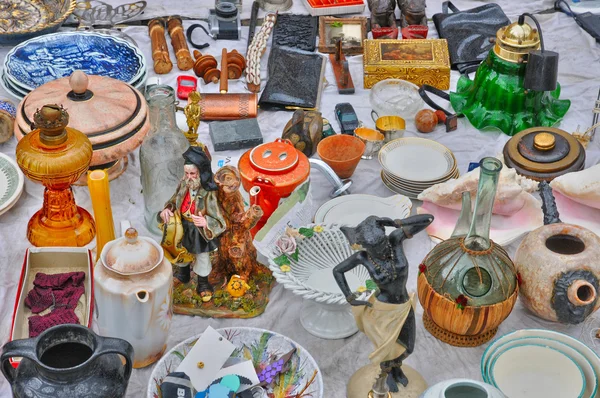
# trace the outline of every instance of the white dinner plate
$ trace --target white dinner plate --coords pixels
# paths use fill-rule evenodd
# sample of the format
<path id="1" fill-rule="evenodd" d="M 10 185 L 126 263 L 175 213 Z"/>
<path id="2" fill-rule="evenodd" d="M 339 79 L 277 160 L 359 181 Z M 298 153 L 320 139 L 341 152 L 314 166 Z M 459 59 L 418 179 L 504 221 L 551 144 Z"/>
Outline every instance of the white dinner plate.
<path id="1" fill-rule="evenodd" d="M 352 194 L 338 197 L 327 202 L 320 207 L 317 211 L 314 218 L 314 222 L 318 224 L 324 223 L 331 224 L 338 224 L 353 227 L 357 225 L 369 216 L 388 217 L 394 219 L 403 219 L 409 216 L 412 206 L 410 199 L 402 195 L 396 195 L 385 198 L 372 195 L 362 194 Z"/>
<path id="2" fill-rule="evenodd" d="M 398 194 L 406 196 L 411 199 L 416 200 L 418 196 L 421 191 L 417 192 L 418 193 L 412 192 L 410 192 L 397 187 L 386 178 L 385 171 L 381 170 L 381 178 L 385 186 L 391 191 Z"/>
<path id="3" fill-rule="evenodd" d="M 500 351 L 490 364 L 489 372 L 491 384 L 501 390 L 509 398 L 547 398 L 551 397 L 570 398 L 583 398 L 585 390 L 586 381 L 582 370 L 572 358 L 563 352 L 547 346 L 528 344 L 520 344 Z"/>
<path id="4" fill-rule="evenodd" d="M 456 161 L 454 156 L 450 150 L 444 146 L 434 141 L 427 139 L 415 137 L 406 137 L 391 141 L 381 149 L 378 156 L 381 166 L 389 173 L 403 180 L 425 183 L 443 180 L 449 175 L 453 173 L 456 166 Z"/>

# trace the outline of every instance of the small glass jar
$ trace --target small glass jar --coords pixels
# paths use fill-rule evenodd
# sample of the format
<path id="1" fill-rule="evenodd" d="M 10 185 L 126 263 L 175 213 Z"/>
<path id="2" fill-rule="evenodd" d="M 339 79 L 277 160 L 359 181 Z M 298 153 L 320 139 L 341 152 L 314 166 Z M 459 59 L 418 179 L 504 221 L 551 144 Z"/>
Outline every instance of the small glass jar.
<path id="1" fill-rule="evenodd" d="M 165 204 L 174 193 L 183 175 L 184 160 L 182 156 L 190 145 L 183 133 L 176 125 L 176 104 L 174 88 L 164 85 L 154 85 L 146 89 L 146 97 L 149 107 L 151 128 L 140 149 L 141 181 L 145 206 L 144 217 L 146 225 L 149 231 L 156 234 L 162 234 L 159 229 L 157 216 L 159 212 L 163 210 Z"/>

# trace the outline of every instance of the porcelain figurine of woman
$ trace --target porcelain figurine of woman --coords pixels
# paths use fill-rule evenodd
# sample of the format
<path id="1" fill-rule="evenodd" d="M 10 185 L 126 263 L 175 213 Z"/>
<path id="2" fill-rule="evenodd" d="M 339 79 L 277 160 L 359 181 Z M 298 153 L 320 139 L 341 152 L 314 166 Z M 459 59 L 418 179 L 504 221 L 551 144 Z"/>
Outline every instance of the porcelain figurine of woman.
<path id="1" fill-rule="evenodd" d="M 420 376 L 413 369 L 408 376 L 402 366 L 403 361 L 414 351 L 416 328 L 414 312 L 414 294 L 409 294 L 406 287 L 409 266 L 401 243 L 423 230 L 434 220 L 432 215 L 418 215 L 401 220 L 395 220 L 370 216 L 354 228 L 342 227 L 341 229 L 351 244 L 361 246 L 362 250 L 358 251 L 334 268 L 333 272 L 335 280 L 351 305 L 359 330 L 366 334 L 375 346 L 375 350 L 369 357 L 373 364 L 358 371 L 352 378 L 348 386 L 348 397 L 366 397 L 368 392 L 372 398 L 388 398 L 388 392 L 399 392 L 399 383 L 406 389 L 420 389 L 416 396 L 425 389 L 426 385 Z M 366 301 L 358 299 L 359 295 L 351 291 L 344 274 L 361 265 L 363 265 L 367 270 L 379 289 Z M 396 228 L 388 237 L 386 234 L 386 226 Z M 365 376 L 368 368 L 375 372 Z M 377 380 L 372 384 L 374 376 Z M 415 385 L 409 386 L 409 381 Z M 364 392 L 365 384 L 368 389 Z"/>
<path id="2" fill-rule="evenodd" d="M 165 250 L 165 255 L 171 262 L 179 267 L 175 277 L 182 283 L 188 283 L 191 278 L 190 268 L 193 263 L 193 270 L 198 277 L 196 290 L 204 302 L 210 301 L 213 294 L 213 288 L 208 279 L 212 269 L 209 253 L 218 249 L 218 237 L 226 230 L 226 221 L 223 215 L 217 199 L 217 186 L 214 181 L 209 158 L 202 148 L 197 146 L 191 146 L 183 155 L 185 161 L 184 170 L 184 175 L 175 192 L 166 204 L 159 216 L 162 221 L 163 237 L 161 245 Z"/>
<path id="3" fill-rule="evenodd" d="M 214 268 L 217 275 L 225 276 L 228 280 L 236 275 L 242 278 L 245 282 L 249 281 L 250 277 L 258 271 L 260 266 L 257 261 L 257 254 L 250 231 L 264 214 L 259 205 L 253 205 L 246 210 L 239 190 L 241 183 L 241 178 L 237 168 L 230 166 L 224 166 L 215 173 L 214 180 L 218 187 L 217 198 L 226 221 L 226 229 L 220 237 L 220 247 Z"/>

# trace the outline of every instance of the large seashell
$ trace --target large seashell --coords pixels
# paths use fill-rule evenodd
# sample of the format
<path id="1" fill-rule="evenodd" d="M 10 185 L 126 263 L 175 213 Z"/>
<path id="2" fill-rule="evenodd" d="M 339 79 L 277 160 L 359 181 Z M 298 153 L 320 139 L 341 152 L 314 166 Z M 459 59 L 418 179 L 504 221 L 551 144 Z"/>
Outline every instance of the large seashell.
<path id="1" fill-rule="evenodd" d="M 506 215 L 513 215 L 519 212 L 528 202 L 530 195 L 522 195 L 537 191 L 537 182 L 518 175 L 514 169 L 505 167 L 501 170 L 493 211 L 494 214 Z M 479 171 L 475 169 L 457 179 L 453 179 L 446 182 L 432 186 L 421 193 L 418 197 L 419 200 L 433 203 L 439 206 L 456 210 L 461 210 L 462 193 L 467 191 L 471 193 L 472 202 L 474 202 L 477 191 L 479 179 Z"/>
<path id="2" fill-rule="evenodd" d="M 584 170 L 565 174 L 556 178 L 550 183 L 555 197 L 557 207 L 561 221 L 587 228 L 600 236 L 600 164 L 594 166 Z"/>
<path id="3" fill-rule="evenodd" d="M 584 170 L 565 174 L 554 179 L 550 184 L 554 192 L 558 192 L 572 200 L 579 203 L 596 209 L 600 209 L 600 164 L 594 166 Z"/>
<path id="4" fill-rule="evenodd" d="M 543 214 L 540 201 L 530 193 L 537 190 L 537 182 L 518 175 L 514 169 L 505 168 L 501 171 L 494 205 L 490 231 L 490 238 L 499 245 L 508 245 L 523 235 L 543 225 Z M 434 222 L 427 228 L 427 232 L 434 241 L 445 240 L 450 238 L 460 214 L 462 193 L 468 191 L 471 195 L 474 203 L 479 179 L 479 170 L 474 170 L 457 179 L 453 179 L 443 183 L 435 185 L 422 192 L 417 198 L 424 202 L 417 210 L 417 214 L 433 214 Z"/>

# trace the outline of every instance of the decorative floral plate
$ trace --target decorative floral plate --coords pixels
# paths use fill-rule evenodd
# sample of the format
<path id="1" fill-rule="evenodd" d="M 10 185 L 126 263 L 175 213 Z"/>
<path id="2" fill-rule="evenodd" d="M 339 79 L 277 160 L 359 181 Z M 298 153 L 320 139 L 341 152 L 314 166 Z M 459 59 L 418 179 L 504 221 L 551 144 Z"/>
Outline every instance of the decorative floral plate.
<path id="1" fill-rule="evenodd" d="M 112 77 L 133 85 L 146 71 L 146 61 L 140 50 L 124 40 L 104 34 L 85 32 L 60 32 L 31 39 L 14 47 L 7 55 L 4 62 L 4 72 L 8 80 L 15 85 L 29 91 L 57 78 L 68 77 L 75 70 L 83 70 L 86 74 Z"/>
<path id="2" fill-rule="evenodd" d="M 323 398 L 323 382 L 321 373 L 315 361 L 309 353 L 301 346 L 287 337 L 267 330 L 247 327 L 230 327 L 216 330 L 224 337 L 237 347 L 230 359 L 252 360 L 258 373 L 272 362 L 296 347 L 296 353 L 292 356 L 290 370 L 279 377 L 277 381 L 271 384 L 266 390 L 268 398 Z M 147 398 L 162 398 L 160 392 L 160 385 L 168 373 L 175 372 L 179 365 L 192 348 L 200 336 L 200 335 L 188 339 L 177 345 L 163 356 L 153 370 L 148 387 Z"/>
<path id="3" fill-rule="evenodd" d="M 14 160 L 5 155 L 0 152 L 0 215 L 9 210 L 18 200 L 23 191 L 24 183 L 24 175 L 18 167 Z"/>

